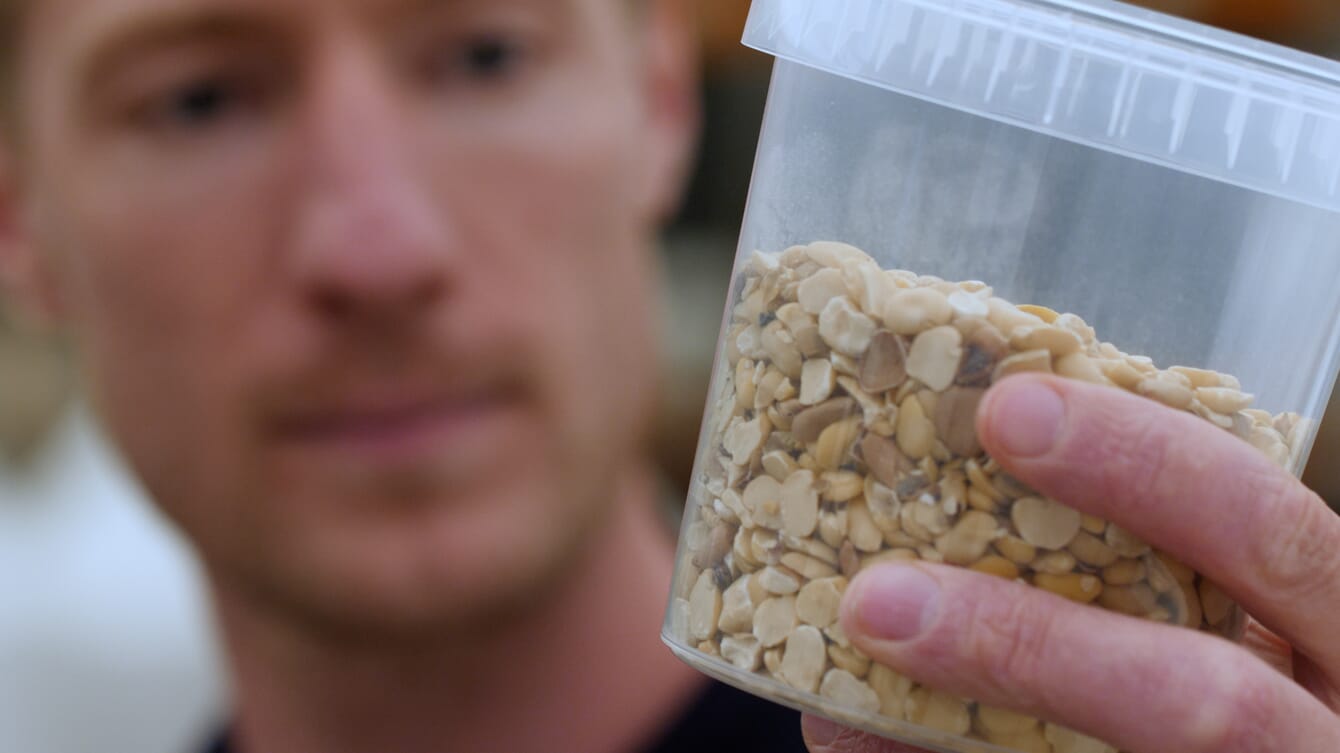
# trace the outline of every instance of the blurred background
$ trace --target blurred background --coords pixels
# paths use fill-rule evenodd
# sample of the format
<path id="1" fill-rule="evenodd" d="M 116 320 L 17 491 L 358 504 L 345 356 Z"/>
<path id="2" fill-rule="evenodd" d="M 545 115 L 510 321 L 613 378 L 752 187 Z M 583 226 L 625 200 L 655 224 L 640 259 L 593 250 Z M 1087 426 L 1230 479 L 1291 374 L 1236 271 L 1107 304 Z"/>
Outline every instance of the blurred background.
<path id="1" fill-rule="evenodd" d="M 225 686 L 197 567 L 182 543 L 147 504 L 97 432 L 80 397 L 68 344 L 24 321 L 0 293 L 0 753 L 177 753 L 190 750 L 225 713 Z M 770 59 L 739 46 L 748 0 L 693 0 L 698 5 L 704 57 L 702 94 L 707 118 L 699 164 L 686 205 L 665 239 L 664 397 L 661 410 L 658 455 L 672 496 L 689 475 L 739 225 L 745 202 L 770 68 Z M 1332 0 L 1150 0 L 1143 5 L 1330 56 L 1340 56 L 1340 4 Z M 1340 417 L 1334 398 L 1305 479 L 1335 506 L 1340 499 Z"/>

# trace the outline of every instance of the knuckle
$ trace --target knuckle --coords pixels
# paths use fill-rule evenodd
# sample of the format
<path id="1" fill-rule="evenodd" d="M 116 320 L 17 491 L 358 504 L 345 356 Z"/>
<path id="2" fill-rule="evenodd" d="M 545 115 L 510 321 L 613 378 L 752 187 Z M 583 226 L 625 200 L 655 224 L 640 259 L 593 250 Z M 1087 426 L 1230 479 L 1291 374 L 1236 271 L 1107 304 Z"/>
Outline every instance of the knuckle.
<path id="1" fill-rule="evenodd" d="M 1275 733 L 1276 700 L 1270 684 L 1252 680 L 1259 675 L 1257 668 L 1247 666 L 1248 658 L 1237 656 L 1216 663 L 1217 671 L 1208 672 L 1192 708 L 1188 709 L 1185 738 L 1180 748 L 1190 753 L 1259 753 L 1287 749 L 1279 746 Z"/>
<path id="2" fill-rule="evenodd" d="M 1325 588 L 1333 588 L 1340 575 L 1340 547 L 1334 515 L 1322 500 L 1291 477 L 1270 471 L 1253 473 L 1246 481 L 1247 499 L 1252 501 L 1251 529 L 1269 533 L 1248 538 L 1248 565 L 1267 593 L 1286 601 L 1306 598 Z"/>
<path id="3" fill-rule="evenodd" d="M 1054 618 L 1050 610 L 1037 608 L 1034 599 L 1013 599 L 990 608 L 979 609 L 971 620 L 965 633 L 963 655 L 969 658 L 980 682 L 986 684 L 995 695 L 1015 694 L 1021 689 L 1031 689 L 1035 692 L 1043 692 L 1033 680 L 1040 675 L 1039 670 L 1047 660 L 1055 628 Z"/>
<path id="4" fill-rule="evenodd" d="M 1124 509 L 1137 513 L 1141 507 L 1155 505 L 1158 499 L 1167 496 L 1179 475 L 1170 472 L 1179 447 L 1184 446 L 1185 441 L 1177 441 L 1167 416 L 1161 415 L 1166 409 L 1159 406 L 1140 406 L 1142 410 L 1106 411 L 1100 425 L 1093 427 L 1093 441 L 1087 442 L 1086 456 L 1080 461 L 1097 470 L 1096 486 L 1105 500 L 1120 501 Z"/>

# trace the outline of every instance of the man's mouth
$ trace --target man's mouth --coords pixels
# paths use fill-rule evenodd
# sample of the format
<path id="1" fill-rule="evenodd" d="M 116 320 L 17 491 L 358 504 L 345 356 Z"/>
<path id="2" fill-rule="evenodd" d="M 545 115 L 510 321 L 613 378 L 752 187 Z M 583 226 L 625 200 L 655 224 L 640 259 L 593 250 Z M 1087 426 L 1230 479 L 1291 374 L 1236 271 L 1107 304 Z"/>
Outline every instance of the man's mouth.
<path id="1" fill-rule="evenodd" d="M 463 394 L 384 398 L 354 398 L 332 401 L 318 408 L 288 418 L 279 424 L 279 433 L 286 445 L 305 454 L 314 454 L 327 461 L 390 469 L 419 467 L 426 463 L 457 465 L 465 458 L 482 459 L 491 446 L 502 442 L 502 434 L 515 428 L 519 407 L 516 392 L 504 389 L 486 389 Z"/>

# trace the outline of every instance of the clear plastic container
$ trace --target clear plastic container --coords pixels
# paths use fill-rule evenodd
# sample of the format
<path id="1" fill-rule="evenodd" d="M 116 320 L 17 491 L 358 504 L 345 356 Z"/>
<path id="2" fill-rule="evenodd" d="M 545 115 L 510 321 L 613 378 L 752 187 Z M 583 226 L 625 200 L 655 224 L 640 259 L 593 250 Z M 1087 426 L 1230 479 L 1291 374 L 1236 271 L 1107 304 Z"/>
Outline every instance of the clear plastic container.
<path id="1" fill-rule="evenodd" d="M 1194 413 L 1251 443 L 1294 474 L 1301 473 L 1340 362 L 1340 64 L 1115 3 L 1086 0 L 755 0 L 744 42 L 778 57 L 685 518 L 664 638 L 677 654 L 706 673 L 757 694 L 934 750 L 1099 753 L 1113 747 L 923 688 L 858 654 L 835 625 L 836 605 L 849 578 L 872 563 L 891 557 L 944 561 L 1024 581 L 1099 607 L 1238 637 L 1243 615 L 1211 582 L 1104 521 L 1080 516 L 1004 474 L 977 445 L 971 419 L 984 388 L 1014 371 L 1041 370 L 1112 385 Z"/>

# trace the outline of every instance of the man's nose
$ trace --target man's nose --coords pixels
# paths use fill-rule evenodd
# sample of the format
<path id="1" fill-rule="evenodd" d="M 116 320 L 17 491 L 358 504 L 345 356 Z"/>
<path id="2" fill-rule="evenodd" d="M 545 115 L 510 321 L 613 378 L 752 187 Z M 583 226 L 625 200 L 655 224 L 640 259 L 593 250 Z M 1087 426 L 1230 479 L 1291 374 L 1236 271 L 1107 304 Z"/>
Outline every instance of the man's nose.
<path id="1" fill-rule="evenodd" d="M 443 209 L 434 205 L 425 175 L 423 155 L 415 155 L 414 132 L 389 77 L 384 74 L 373 57 L 347 48 L 329 50 L 312 73 L 298 119 L 296 217 L 292 250 L 296 275 L 307 302 L 323 317 L 352 321 L 398 319 L 420 315 L 439 301 L 450 284 L 455 255 Z"/>

